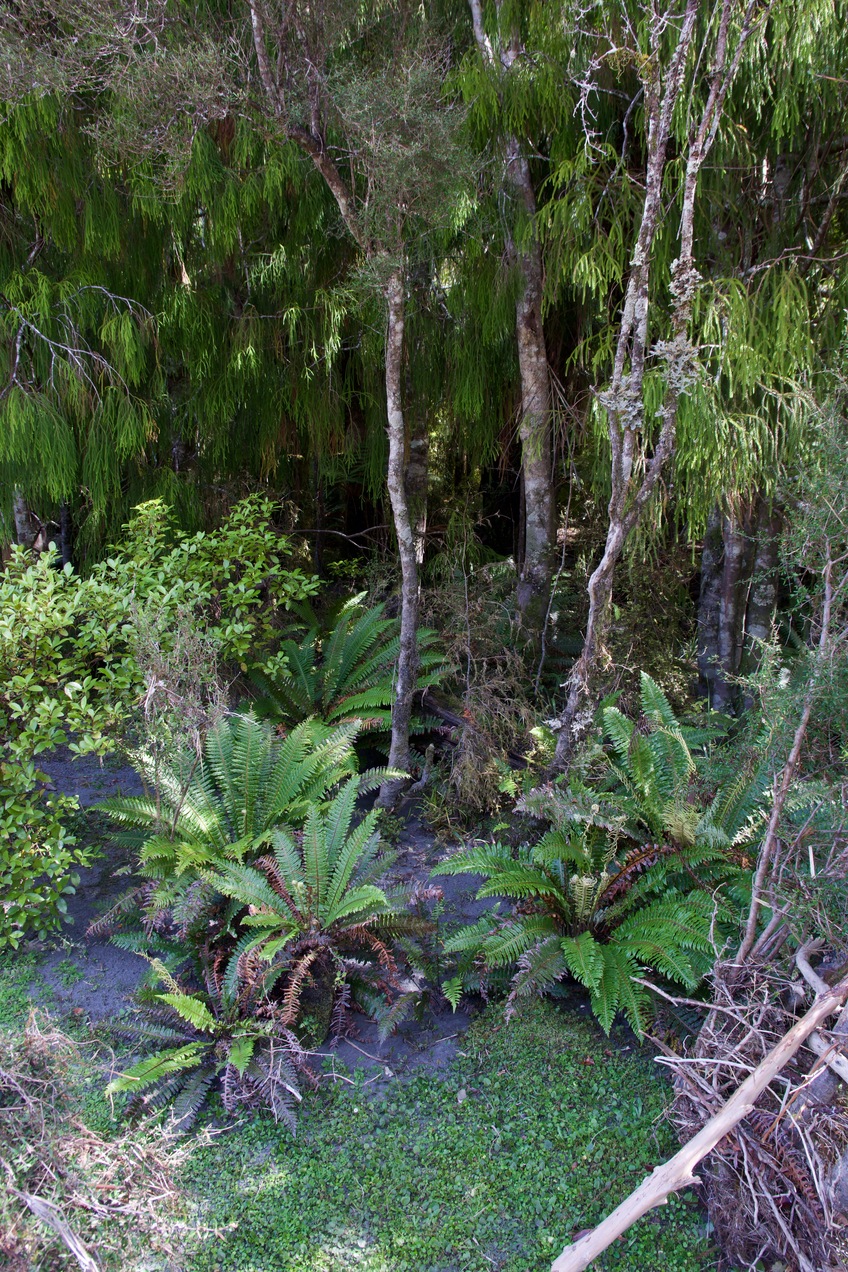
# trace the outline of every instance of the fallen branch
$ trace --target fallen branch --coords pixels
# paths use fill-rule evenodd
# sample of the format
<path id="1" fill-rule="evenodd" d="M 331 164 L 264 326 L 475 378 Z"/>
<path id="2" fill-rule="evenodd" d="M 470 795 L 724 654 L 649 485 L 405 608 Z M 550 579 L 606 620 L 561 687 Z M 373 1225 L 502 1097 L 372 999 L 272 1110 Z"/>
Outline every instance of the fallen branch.
<path id="1" fill-rule="evenodd" d="M 665 1164 L 655 1169 L 634 1192 L 591 1232 L 566 1248 L 552 1266 L 552 1272 L 581 1272 L 617 1238 L 625 1232 L 643 1215 L 658 1205 L 666 1203 L 669 1195 L 698 1182 L 693 1170 L 708 1153 L 754 1109 L 757 1100 L 793 1056 L 827 1018 L 840 1008 L 848 997 L 848 976 L 818 999 L 808 1012 L 774 1047 L 727 1102 L 681 1150 Z"/>
<path id="2" fill-rule="evenodd" d="M 835 1041 L 829 1042 L 815 1031 L 807 1041 L 807 1046 L 817 1054 L 823 1061 L 843 1082 L 848 1083 L 848 1059 L 841 1055 L 837 1048 L 839 1044 Z"/>

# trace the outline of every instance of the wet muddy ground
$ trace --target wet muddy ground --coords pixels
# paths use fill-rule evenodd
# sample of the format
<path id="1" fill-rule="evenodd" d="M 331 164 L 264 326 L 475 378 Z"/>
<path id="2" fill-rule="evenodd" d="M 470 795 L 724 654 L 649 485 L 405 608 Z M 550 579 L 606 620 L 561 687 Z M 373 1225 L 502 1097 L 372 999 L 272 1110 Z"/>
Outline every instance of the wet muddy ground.
<path id="1" fill-rule="evenodd" d="M 117 947 L 106 937 L 86 936 L 88 926 L 106 912 L 133 883 L 131 854 L 123 847 L 107 841 L 92 865 L 81 870 L 80 886 L 67 903 L 71 921 L 57 940 L 45 944 L 32 990 L 34 999 L 44 1001 L 53 1010 L 95 1024 L 130 1008 L 132 995 L 148 967 L 140 957 Z M 440 1071 L 452 1061 L 473 1013 L 445 1006 L 437 1011 L 428 1008 L 422 1020 L 406 1019 L 388 1039 L 379 1040 L 377 1024 L 357 1014 L 352 1033 L 326 1053 L 323 1065 L 346 1071 L 360 1069 L 379 1084 L 419 1067 Z M 402 810 L 403 826 L 395 846 L 396 858 L 390 882 L 410 887 L 436 884 L 442 891 L 442 923 L 447 927 L 475 921 L 492 903 L 474 900 L 480 880 L 471 876 L 430 876 L 433 869 L 449 854 L 428 829 L 413 806 Z M 112 795 L 142 795 L 141 781 L 133 769 L 88 757 L 73 759 L 68 752 L 57 752 L 39 761 L 57 791 L 78 797 L 82 809 L 90 809 Z"/>

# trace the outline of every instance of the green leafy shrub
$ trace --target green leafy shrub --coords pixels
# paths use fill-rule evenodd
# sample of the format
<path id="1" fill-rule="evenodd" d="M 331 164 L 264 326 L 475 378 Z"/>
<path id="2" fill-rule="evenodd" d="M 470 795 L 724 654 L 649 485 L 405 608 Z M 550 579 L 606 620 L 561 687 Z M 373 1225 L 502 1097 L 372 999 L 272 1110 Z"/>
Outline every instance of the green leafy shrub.
<path id="1" fill-rule="evenodd" d="M 399 650 L 399 620 L 385 618 L 385 606 L 363 607 L 363 594 L 346 602 L 331 629 L 322 632 L 316 620 L 301 640 L 285 639 L 274 659 L 249 671 L 250 677 L 258 691 L 257 713 L 293 725 L 314 714 L 331 724 L 359 720 L 364 729 L 383 730 L 390 728 L 396 664 Z M 417 685 L 419 692 L 438 682 L 444 671 L 442 655 L 438 650 L 435 632 L 421 628 L 417 634 L 420 664 Z M 417 721 L 419 731 L 426 723 Z"/>
<path id="2" fill-rule="evenodd" d="M 538 843 L 513 849 L 500 844 L 475 846 L 445 863 L 438 873 L 474 873 L 486 876 L 477 897 L 504 897 L 516 903 L 513 914 L 502 917 L 498 909 L 452 936 L 445 949 L 460 956 L 460 973 L 449 987 L 453 997 L 481 980 L 510 981 L 510 1004 L 518 995 L 550 989 L 569 974 L 589 990 L 592 1009 L 607 1032 L 617 1011 L 623 1010 L 634 1029 L 641 1034 L 650 1015 L 651 998 L 639 981 L 647 968 L 692 991 L 712 964 L 715 940 L 730 928 L 749 883 L 739 848 L 750 836 L 763 782 L 761 773 L 744 772 L 715 796 L 706 809 L 699 806 L 691 785 L 696 766 L 690 746 L 665 697 L 650 677 L 642 676 L 642 714 L 636 726 L 612 706 L 603 710 L 609 753 L 594 787 L 574 778 L 567 786 L 542 788 L 519 801 L 518 810 L 554 823 Z"/>
<path id="3" fill-rule="evenodd" d="M 8 764 L 0 761 L 0 922 L 0 948 L 17 948 L 26 933 L 30 933 L 43 938 L 58 926 L 67 914 L 67 897 L 73 894 L 79 882 L 78 867 L 88 864 L 92 850 L 78 845 L 68 830 L 64 819 L 76 806 L 76 801 L 67 797 L 46 795 L 40 790 L 34 765 Z"/>
<path id="4" fill-rule="evenodd" d="M 187 991 L 158 960 L 152 959 L 153 970 L 166 991 L 161 993 L 150 987 L 140 992 L 140 1008 L 134 1019 L 116 1026 L 114 1031 L 137 1043 L 159 1042 L 169 1044 L 121 1072 L 107 1087 L 107 1094 L 127 1094 L 126 1113 L 132 1117 L 170 1105 L 170 1130 L 181 1134 L 192 1126 L 212 1090 L 219 1090 L 226 1111 L 233 1113 L 240 1107 L 265 1107 L 294 1130 L 294 1104 L 301 1099 L 297 1075 L 309 1072 L 304 1055 L 294 1035 L 279 1022 L 278 1014 L 269 1008 L 256 980 L 229 990 L 221 977 L 210 970 L 203 991 Z"/>
<path id="5" fill-rule="evenodd" d="M 280 612 L 315 591 L 318 582 L 282 565 L 288 546 L 272 526 L 272 503 L 253 497 L 237 506 L 217 531 L 186 536 L 171 526 L 168 511 L 159 501 L 141 506 L 128 527 L 126 541 L 84 579 L 68 565 L 60 569 L 54 546 L 37 557 L 17 548 L 0 577 L 0 788 L 6 831 L 0 865 L 9 877 L 6 904 L 0 911 L 0 945 L 20 940 L 26 929 L 43 933 L 59 924 L 76 867 L 84 863 L 84 854 L 64 828 L 62 818 L 77 806 L 74 801 L 50 799 L 33 759 L 63 743 L 75 754 L 107 754 L 130 729 L 140 699 L 160 690 L 163 669 L 147 667 L 139 632 L 156 627 L 158 658 L 166 669 L 188 625 L 203 635 L 208 651 L 226 661 L 241 661 L 250 649 L 274 638 Z"/>

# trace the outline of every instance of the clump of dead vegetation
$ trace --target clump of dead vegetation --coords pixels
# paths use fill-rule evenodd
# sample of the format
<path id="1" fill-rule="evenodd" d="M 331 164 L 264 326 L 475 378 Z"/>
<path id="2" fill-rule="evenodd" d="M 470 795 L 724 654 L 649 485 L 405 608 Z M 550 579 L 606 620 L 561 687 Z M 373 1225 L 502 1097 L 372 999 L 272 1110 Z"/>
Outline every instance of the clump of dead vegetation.
<path id="1" fill-rule="evenodd" d="M 848 1267 L 848 1109 L 842 1080 L 848 1077 L 848 1065 L 839 1050 L 848 1028 L 848 1008 L 841 1014 L 813 1032 L 761 1094 L 755 1107 L 721 1141 L 698 1168 L 703 1196 L 723 1252 L 732 1267 L 794 1268 L 799 1272 L 821 1272 Z M 710 1010 L 687 1054 L 664 1057 L 674 1074 L 675 1098 L 673 1116 L 683 1144 L 694 1138 L 784 1039 L 817 994 L 826 994 L 832 988 L 810 963 L 822 942 L 810 942 L 798 951 L 793 961 L 748 962 L 740 979 L 738 965 L 717 965 L 714 974 Z"/>
<path id="2" fill-rule="evenodd" d="M 0 1264 L 11 1272 L 25 1272 L 32 1267 L 48 1269 L 81 1268 L 86 1272 L 134 1267 L 134 1250 L 149 1263 L 153 1254 L 163 1272 L 176 1267 L 176 1253 L 166 1234 L 178 1200 L 173 1173 L 188 1151 L 165 1141 L 162 1132 L 152 1127 L 107 1137 L 86 1124 L 81 1073 L 86 1059 L 72 1039 L 58 1030 L 44 1013 L 33 1011 L 23 1031 L 14 1035 L 0 1034 L 0 1167 L 4 1185 L 0 1190 Z"/>

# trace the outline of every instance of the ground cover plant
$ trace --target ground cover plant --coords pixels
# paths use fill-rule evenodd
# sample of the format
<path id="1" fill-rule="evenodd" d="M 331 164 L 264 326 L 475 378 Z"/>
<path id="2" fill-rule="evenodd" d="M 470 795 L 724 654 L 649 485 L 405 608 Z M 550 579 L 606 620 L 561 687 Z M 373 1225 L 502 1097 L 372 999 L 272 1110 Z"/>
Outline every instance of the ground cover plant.
<path id="1" fill-rule="evenodd" d="M 192 1272 L 308 1272 L 360 1268 L 368 1272 L 412 1272 L 448 1268 L 480 1272 L 544 1272 L 566 1236 L 593 1223 L 629 1189 L 639 1174 L 669 1151 L 674 1139 L 662 1116 L 667 1094 L 662 1076 L 620 1034 L 611 1046 L 591 1023 L 546 1003 L 530 1003 L 506 1026 L 496 1005 L 466 1034 L 455 1066 L 445 1073 L 416 1070 L 402 1081 L 372 1085 L 322 1084 L 321 1090 L 305 1097 L 298 1138 L 280 1134 L 270 1119 L 260 1118 L 194 1152 L 181 1177 L 200 1225 L 215 1229 L 215 1236 L 201 1237 L 191 1251 Z M 643 1222 L 598 1265 L 623 1272 L 662 1267 L 687 1272 L 713 1267 L 715 1258 L 695 1199 L 689 1194 Z"/>

